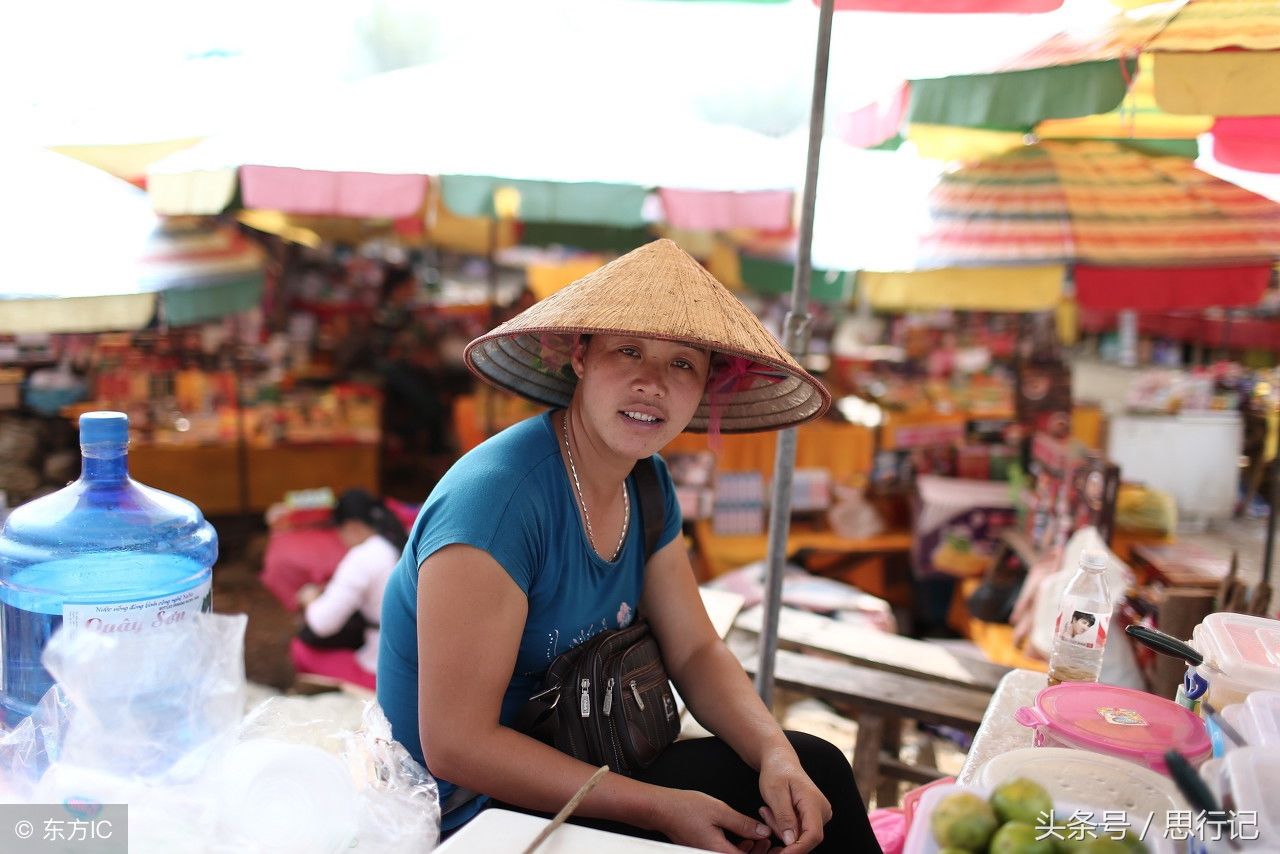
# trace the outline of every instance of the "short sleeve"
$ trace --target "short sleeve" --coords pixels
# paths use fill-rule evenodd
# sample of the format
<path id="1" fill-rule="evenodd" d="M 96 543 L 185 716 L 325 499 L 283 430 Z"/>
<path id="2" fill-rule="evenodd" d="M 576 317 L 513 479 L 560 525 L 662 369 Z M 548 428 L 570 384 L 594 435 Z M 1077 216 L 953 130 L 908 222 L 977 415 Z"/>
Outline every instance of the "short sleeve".
<path id="1" fill-rule="evenodd" d="M 525 594 L 529 593 L 543 554 L 542 514 L 535 489 L 509 488 L 496 492 L 492 483 L 482 476 L 454 480 L 449 489 L 434 493 L 424 508 L 420 533 L 413 551 L 418 566 L 434 553 L 449 545 L 462 544 L 474 547 L 491 555 L 511 577 Z"/>

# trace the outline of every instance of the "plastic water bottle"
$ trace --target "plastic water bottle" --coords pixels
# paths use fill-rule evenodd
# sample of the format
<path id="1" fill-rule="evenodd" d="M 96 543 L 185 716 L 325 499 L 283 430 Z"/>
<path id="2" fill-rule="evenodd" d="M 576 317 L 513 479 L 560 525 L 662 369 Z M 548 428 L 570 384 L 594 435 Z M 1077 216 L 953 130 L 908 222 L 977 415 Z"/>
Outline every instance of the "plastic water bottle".
<path id="1" fill-rule="evenodd" d="M 1112 610 L 1112 604 L 1106 580 L 1107 554 L 1099 551 L 1084 551 L 1081 556 L 1079 567 L 1065 588 L 1054 629 L 1054 639 L 1049 665 L 1049 685 L 1068 681 L 1097 682 L 1100 672 Z"/>
<path id="2" fill-rule="evenodd" d="M 128 417 L 120 412 L 91 412 L 80 416 L 81 476 L 67 487 L 13 509 L 0 533 L 0 715 L 8 728 L 29 715 L 53 682 L 39 658 L 54 630 L 126 633 L 159 631 L 190 619 L 191 614 L 211 611 L 211 570 L 217 556 L 217 534 L 195 505 L 172 494 L 132 481 L 127 471 Z"/>

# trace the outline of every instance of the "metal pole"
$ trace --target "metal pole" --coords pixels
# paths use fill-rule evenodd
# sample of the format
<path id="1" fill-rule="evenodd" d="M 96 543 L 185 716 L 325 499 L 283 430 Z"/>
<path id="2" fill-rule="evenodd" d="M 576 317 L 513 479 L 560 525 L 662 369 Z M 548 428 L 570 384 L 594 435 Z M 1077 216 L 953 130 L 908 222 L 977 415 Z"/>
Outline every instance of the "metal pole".
<path id="1" fill-rule="evenodd" d="M 1271 570 L 1274 554 L 1278 509 L 1280 509 L 1280 453 L 1272 460 L 1271 471 L 1271 479 L 1270 502 L 1264 547 L 1261 582 L 1265 584 L 1270 584 Z"/>
<path id="2" fill-rule="evenodd" d="M 1137 314 L 1135 310 L 1126 309 L 1120 311 L 1118 315 L 1119 361 L 1122 367 L 1133 367 L 1137 365 L 1137 345 L 1138 329 Z"/>
<path id="3" fill-rule="evenodd" d="M 806 170 L 799 224 L 797 255 L 794 273 L 791 308 L 786 317 L 783 344 L 797 359 L 807 353 L 811 321 L 808 311 L 811 271 L 811 250 L 819 161 L 823 131 L 834 0 L 821 0 L 810 117 Z M 795 428 L 786 428 L 779 433 L 775 460 L 769 528 L 768 566 L 764 604 L 765 610 L 760 640 L 756 688 L 767 707 L 773 708 L 773 680 L 783 577 L 790 517 L 791 495 L 797 440 Z"/>
<path id="4" fill-rule="evenodd" d="M 499 213 L 495 210 L 489 224 L 488 259 L 488 278 L 490 329 L 498 325 L 499 315 L 498 295 L 499 289 L 499 281 L 497 265 L 497 247 L 500 231 Z M 496 414 L 497 400 L 495 390 L 488 387 L 485 398 L 485 436 L 493 436 L 496 431 Z"/>

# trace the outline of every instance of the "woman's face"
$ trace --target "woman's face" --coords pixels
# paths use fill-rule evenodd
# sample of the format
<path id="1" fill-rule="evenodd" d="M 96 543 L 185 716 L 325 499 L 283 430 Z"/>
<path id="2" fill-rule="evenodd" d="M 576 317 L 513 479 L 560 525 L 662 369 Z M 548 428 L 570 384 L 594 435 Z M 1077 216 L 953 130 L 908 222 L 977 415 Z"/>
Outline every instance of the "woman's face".
<path id="1" fill-rule="evenodd" d="M 710 358 L 707 351 L 688 344 L 623 335 L 594 335 L 585 347 L 576 348 L 572 364 L 580 380 L 575 395 L 582 414 L 605 444 L 618 454 L 637 459 L 655 453 L 682 432 L 693 416 L 705 390 Z"/>

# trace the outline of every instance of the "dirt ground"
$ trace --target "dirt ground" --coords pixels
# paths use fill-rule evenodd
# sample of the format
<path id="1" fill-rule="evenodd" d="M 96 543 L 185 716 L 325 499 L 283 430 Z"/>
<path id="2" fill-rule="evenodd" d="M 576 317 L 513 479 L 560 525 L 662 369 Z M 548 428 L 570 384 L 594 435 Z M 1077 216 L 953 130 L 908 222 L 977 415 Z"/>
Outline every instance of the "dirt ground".
<path id="1" fill-rule="evenodd" d="M 246 677 L 248 681 L 284 691 L 291 687 L 295 674 L 288 655 L 289 643 L 299 624 L 299 616 L 285 609 L 262 584 L 259 577 L 268 534 L 267 527 L 261 517 L 218 517 L 210 520 L 219 534 L 220 555 L 213 572 L 213 604 L 215 612 L 229 614 L 246 614 L 248 618 L 245 641 Z"/>

